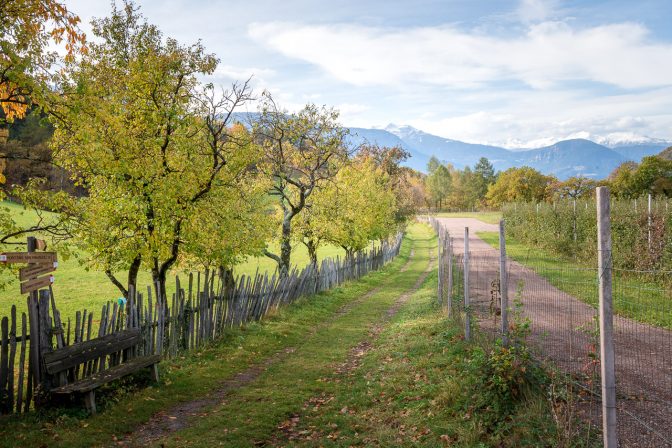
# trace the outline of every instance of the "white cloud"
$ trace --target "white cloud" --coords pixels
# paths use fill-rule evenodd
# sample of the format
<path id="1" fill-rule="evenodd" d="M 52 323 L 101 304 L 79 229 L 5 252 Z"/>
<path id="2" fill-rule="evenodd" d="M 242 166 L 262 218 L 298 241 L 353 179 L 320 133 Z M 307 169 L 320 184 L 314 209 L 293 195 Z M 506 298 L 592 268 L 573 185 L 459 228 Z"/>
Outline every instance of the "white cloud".
<path id="1" fill-rule="evenodd" d="M 650 42 L 647 29 L 636 23 L 624 23 L 576 29 L 566 23 L 549 21 L 530 26 L 524 34 L 515 37 L 501 38 L 463 31 L 447 26 L 394 29 L 367 27 L 356 25 L 304 25 L 281 22 L 253 23 L 247 28 L 251 37 L 286 56 L 302 60 L 320 67 L 337 79 L 359 86 L 376 85 L 401 87 L 418 83 L 446 86 L 458 89 L 481 87 L 485 84 L 506 80 L 520 81 L 536 89 L 546 89 L 564 81 L 592 81 L 624 88 L 641 88 L 672 85 L 672 44 Z"/>

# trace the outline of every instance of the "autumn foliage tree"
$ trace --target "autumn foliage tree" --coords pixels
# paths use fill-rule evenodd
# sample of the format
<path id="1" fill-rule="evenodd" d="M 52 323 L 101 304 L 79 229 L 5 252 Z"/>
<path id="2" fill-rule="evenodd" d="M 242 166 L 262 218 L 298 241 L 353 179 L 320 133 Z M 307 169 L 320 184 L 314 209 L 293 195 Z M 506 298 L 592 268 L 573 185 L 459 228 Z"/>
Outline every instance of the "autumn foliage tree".
<path id="1" fill-rule="evenodd" d="M 53 79 L 52 67 L 58 56 L 55 52 L 47 50 L 50 43 L 60 44 L 64 42 L 67 60 L 72 60 L 77 52 L 84 48 L 85 35 L 78 29 L 80 18 L 67 9 L 63 1 L 53 0 L 3 0 L 0 4 L 0 106 L 1 112 L 0 123 L 23 117 L 29 106 L 35 103 L 45 105 L 44 97 L 50 93 L 49 84 Z"/>

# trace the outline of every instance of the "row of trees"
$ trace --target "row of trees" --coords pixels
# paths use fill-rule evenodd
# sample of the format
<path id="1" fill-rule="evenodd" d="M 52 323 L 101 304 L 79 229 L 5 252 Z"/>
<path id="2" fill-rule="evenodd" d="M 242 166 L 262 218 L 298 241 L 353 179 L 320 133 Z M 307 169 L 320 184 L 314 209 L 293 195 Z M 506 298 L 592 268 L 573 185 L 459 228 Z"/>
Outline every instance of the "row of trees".
<path id="1" fill-rule="evenodd" d="M 386 239 L 414 212 L 416 176 L 399 166 L 409 155 L 398 148 L 364 147 L 348 147 L 347 130 L 338 124 L 338 113 L 331 108 L 309 105 L 294 114 L 280 108 L 268 92 L 255 99 L 247 81 L 225 90 L 200 81 L 215 71 L 219 60 L 199 43 L 186 46 L 163 35 L 157 27 L 146 22 L 131 2 L 113 8 L 110 17 L 92 21 L 94 39 L 86 43 L 77 29 L 78 20 L 59 3 L 51 0 L 9 1 L 9 8 L 2 10 L 3 23 L 14 23 L 15 33 L 9 37 L 24 65 L 22 75 L 0 80 L 4 120 L 11 121 L 35 106 L 48 117 L 53 128 L 48 160 L 66 173 L 76 188 L 85 193 L 82 197 L 64 189 L 45 189 L 46 178 L 34 179 L 12 191 L 24 204 L 58 213 L 31 229 L 19 229 L 8 214 L 0 219 L 3 243 L 29 231 L 46 231 L 57 237 L 63 250 L 77 249 L 92 267 L 105 271 L 110 280 L 125 294 L 136 285 L 139 270 L 148 269 L 163 296 L 169 270 L 192 265 L 217 267 L 231 280 L 233 266 L 246 257 L 264 254 L 276 261 L 281 276 L 289 272 L 293 243 L 306 244 L 313 263 L 317 263 L 317 247 L 328 242 L 343 247 L 349 256 L 376 239 Z M 56 55 L 40 56 L 49 40 L 64 34 L 68 36 L 68 55 L 77 52 L 77 57 L 66 57 L 60 70 L 36 76 L 31 64 L 54 62 Z M 259 105 L 258 118 L 244 123 L 237 121 L 235 112 L 256 99 Z M 45 23 L 18 6 L 35 2 L 57 29 L 44 30 Z M 33 47 L 22 45 L 18 38 L 31 31 L 38 34 Z M 268 243 L 279 240 L 279 253 L 272 252 Z M 0 62 L 13 67 L 11 57 Z"/>
<path id="2" fill-rule="evenodd" d="M 482 157 L 473 168 L 467 166 L 462 170 L 456 169 L 452 164 L 441 164 L 436 157 L 432 157 L 428 164 L 428 174 L 425 181 L 426 197 L 428 207 L 455 209 L 469 209 L 485 206 L 485 196 L 489 188 L 496 180 L 496 175 L 493 167 L 487 158 Z"/>
<path id="3" fill-rule="evenodd" d="M 488 160 L 483 157 L 473 168 L 467 167 L 463 170 L 456 170 L 451 164 L 441 164 L 436 158 L 432 158 L 428 165 L 429 173 L 425 180 L 428 207 L 455 209 L 488 208 L 498 208 L 508 202 L 547 202 L 563 199 L 580 199 L 592 196 L 595 188 L 600 185 L 609 186 L 614 196 L 621 198 L 635 198 L 648 194 L 668 197 L 672 196 L 672 161 L 667 155 L 669 151 L 657 156 L 646 157 L 638 164 L 634 162 L 626 162 L 617 167 L 607 179 L 597 181 L 583 176 L 574 176 L 560 182 L 556 177 L 546 175 L 530 167 L 511 168 L 497 174 Z"/>

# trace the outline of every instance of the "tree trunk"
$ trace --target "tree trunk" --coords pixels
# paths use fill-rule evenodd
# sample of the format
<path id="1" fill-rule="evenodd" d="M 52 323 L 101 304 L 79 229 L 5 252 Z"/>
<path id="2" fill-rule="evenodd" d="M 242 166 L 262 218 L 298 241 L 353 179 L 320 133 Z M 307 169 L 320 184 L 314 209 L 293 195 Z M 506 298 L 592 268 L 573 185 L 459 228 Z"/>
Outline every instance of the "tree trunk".
<path id="1" fill-rule="evenodd" d="M 230 297 L 235 288 L 235 279 L 233 269 L 223 266 L 219 266 L 219 272 L 222 284 L 224 298 Z"/>
<path id="2" fill-rule="evenodd" d="M 316 239 L 304 239 L 303 242 L 307 249 L 310 261 L 310 265 L 313 270 L 312 276 L 313 275 L 314 288 L 313 293 L 317 293 L 319 290 L 320 279 L 317 255 L 317 250 L 319 243 Z"/>
<path id="3" fill-rule="evenodd" d="M 318 266 L 317 251 L 317 242 L 314 240 L 310 239 L 306 241 L 304 239 L 304 244 L 307 248 L 310 261 L 311 265 L 313 265 L 316 270 Z"/>
<path id="4" fill-rule="evenodd" d="M 137 291 L 137 279 L 141 264 L 142 258 L 139 254 L 133 261 L 130 266 L 128 273 L 128 292 L 132 287 L 134 291 Z M 128 299 L 127 293 L 125 296 Z"/>
<path id="5" fill-rule="evenodd" d="M 285 214 L 282 224 L 282 233 L 280 245 L 281 252 L 280 255 L 280 260 L 278 268 L 281 277 L 286 277 L 289 273 L 291 258 L 291 215 Z"/>
<path id="6" fill-rule="evenodd" d="M 155 289 L 157 296 L 157 301 L 161 300 L 165 303 L 167 302 L 166 289 L 166 284 L 167 270 L 163 269 L 152 268 L 152 277 Z"/>

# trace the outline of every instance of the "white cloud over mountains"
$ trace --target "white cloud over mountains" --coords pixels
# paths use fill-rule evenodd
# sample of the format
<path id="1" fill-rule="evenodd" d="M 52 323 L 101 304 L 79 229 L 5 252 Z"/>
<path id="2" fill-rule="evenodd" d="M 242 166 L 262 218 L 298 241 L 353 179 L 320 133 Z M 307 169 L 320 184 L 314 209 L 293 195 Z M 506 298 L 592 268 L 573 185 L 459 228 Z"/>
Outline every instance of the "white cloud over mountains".
<path id="1" fill-rule="evenodd" d="M 335 81 L 365 91 L 371 88 L 382 89 L 395 99 L 407 117 L 396 115 L 387 120 L 407 123 L 432 133 L 471 142 L 496 144 L 511 147 L 530 147 L 574 136 L 590 136 L 596 140 L 630 132 L 634 140 L 646 135 L 670 139 L 672 126 L 672 43 L 656 42 L 644 25 L 627 22 L 579 28 L 568 21 L 543 21 L 555 13 L 555 1 L 526 0 L 519 9 L 519 20 L 526 23 L 516 34 L 499 37 L 476 31 L 466 31 L 447 25 L 430 27 L 400 28 L 369 27 L 349 24 L 307 25 L 286 22 L 252 23 L 248 28 L 249 35 L 264 46 L 287 57 L 319 67 Z M 349 117 L 347 109 L 343 115 L 345 123 Z M 358 124 L 363 125 L 359 113 Z"/>
<path id="2" fill-rule="evenodd" d="M 635 23 L 622 23 L 576 29 L 564 22 L 552 21 L 531 25 L 519 36 L 500 37 L 463 31 L 449 26 L 425 27 L 401 29 L 379 28 L 348 24 L 336 25 L 304 25 L 284 22 L 254 23 L 248 27 L 250 37 L 287 56 L 317 65 L 336 78 L 355 85 L 373 85 L 402 86 L 408 83 L 423 83 L 447 86 L 457 89 L 481 87 L 485 84 L 507 80 L 520 81 L 535 89 L 553 88 L 557 83 L 569 81 L 590 81 L 623 88 L 646 88 L 672 85 L 672 45 L 650 41 L 646 27 Z"/>

